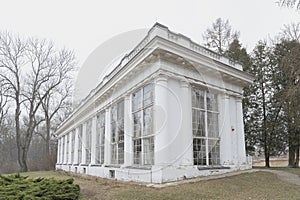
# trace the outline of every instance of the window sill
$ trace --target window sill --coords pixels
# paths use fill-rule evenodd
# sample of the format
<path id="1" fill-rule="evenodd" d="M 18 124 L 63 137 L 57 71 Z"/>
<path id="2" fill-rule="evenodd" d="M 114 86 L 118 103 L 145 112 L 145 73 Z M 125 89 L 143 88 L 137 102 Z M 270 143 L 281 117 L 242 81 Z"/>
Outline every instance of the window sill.
<path id="1" fill-rule="evenodd" d="M 122 167 L 119 165 L 115 165 L 111 164 L 113 165 L 104 165 L 104 167 L 118 168 Z"/>
<path id="2" fill-rule="evenodd" d="M 135 165 L 137 166 L 134 165 L 132 166 L 127 166 L 124 168 L 130 169 L 134 169 L 147 170 L 151 170 L 152 168 L 152 166 L 141 166 Z"/>
<path id="3" fill-rule="evenodd" d="M 227 167 L 219 165 L 214 165 L 216 166 L 197 166 L 197 169 L 200 170 L 210 170 L 225 169 L 230 169 L 230 167 Z"/>
<path id="4" fill-rule="evenodd" d="M 101 164 L 92 164 L 89 166 L 94 167 L 99 167 L 103 165 Z"/>

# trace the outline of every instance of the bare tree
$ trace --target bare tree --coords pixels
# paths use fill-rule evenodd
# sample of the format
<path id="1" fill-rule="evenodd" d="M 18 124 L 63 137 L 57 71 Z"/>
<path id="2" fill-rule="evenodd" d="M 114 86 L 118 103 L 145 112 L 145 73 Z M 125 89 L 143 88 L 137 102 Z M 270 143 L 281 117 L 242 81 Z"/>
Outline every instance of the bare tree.
<path id="1" fill-rule="evenodd" d="M 203 39 L 205 43 L 204 45 L 209 48 L 217 52 L 222 55 L 224 54 L 224 53 L 228 48 L 234 39 L 238 39 L 239 35 L 239 32 L 235 31 L 233 31 L 231 26 L 230 25 L 228 20 L 224 21 L 220 18 L 218 18 L 212 25 L 212 27 L 207 29 L 203 35 Z"/>
<path id="2" fill-rule="evenodd" d="M 22 156 L 24 148 L 23 148 L 21 140 L 20 121 L 21 109 L 21 105 L 23 101 L 21 96 L 21 66 L 25 65 L 26 61 L 24 60 L 26 48 L 27 44 L 18 37 L 13 38 L 9 33 L 5 32 L 0 35 L 0 66 L 2 70 L 0 75 L 5 82 L 5 84 L 9 86 L 10 93 L 8 96 L 14 100 L 15 105 L 15 123 L 16 141 L 18 149 L 18 161 L 22 172 L 23 171 L 27 171 L 27 166 L 24 164 Z"/>
<path id="3" fill-rule="evenodd" d="M 281 34 L 282 38 L 283 38 L 289 41 L 295 41 L 300 42 L 300 22 L 296 23 L 292 23 L 287 25 L 284 25 L 284 29 L 283 27 Z"/>
<path id="4" fill-rule="evenodd" d="M 8 89 L 4 83 L 4 80 L 0 78 L 0 135 L 2 134 L 4 126 L 5 121 L 8 116 L 9 106 L 8 107 L 8 102 L 7 91 Z"/>
<path id="5" fill-rule="evenodd" d="M 298 10 L 300 9 L 300 0 L 278 0 L 277 2 L 280 7 L 283 7 L 294 8 Z"/>
<path id="6" fill-rule="evenodd" d="M 16 140 L 18 151 L 18 161 L 21 171 L 28 171 L 27 161 L 27 157 L 32 138 L 36 129 L 45 119 L 38 116 L 42 103 L 52 90 L 60 85 L 65 75 L 63 72 L 70 62 L 63 59 L 67 59 L 66 55 L 73 54 L 66 50 L 57 51 L 52 43 L 46 40 L 40 40 L 35 38 L 27 39 L 22 39 L 17 36 L 13 36 L 8 33 L 2 33 L 0 39 L 0 68 L 5 73 L 1 73 L 1 76 L 9 87 L 10 93 L 8 96 L 14 100 L 15 104 L 15 122 Z M 26 126 L 25 131 L 21 131 L 21 125 Z M 21 118 L 26 120 L 21 121 Z"/>
<path id="7" fill-rule="evenodd" d="M 62 110 L 69 110 L 69 104 L 71 96 L 72 82 L 72 76 L 70 76 L 74 70 L 75 65 L 74 58 L 75 58 L 73 52 L 64 50 L 60 52 L 60 56 L 58 59 L 59 66 L 60 71 L 58 76 L 51 79 L 48 82 L 43 88 L 44 91 L 48 91 L 45 96 L 39 96 L 41 103 L 41 107 L 45 122 L 45 133 L 39 133 L 40 136 L 45 140 L 46 144 L 46 152 L 47 156 L 50 156 L 50 142 L 53 131 L 57 128 L 58 124 L 54 123 L 55 118 L 60 117 L 58 113 Z"/>

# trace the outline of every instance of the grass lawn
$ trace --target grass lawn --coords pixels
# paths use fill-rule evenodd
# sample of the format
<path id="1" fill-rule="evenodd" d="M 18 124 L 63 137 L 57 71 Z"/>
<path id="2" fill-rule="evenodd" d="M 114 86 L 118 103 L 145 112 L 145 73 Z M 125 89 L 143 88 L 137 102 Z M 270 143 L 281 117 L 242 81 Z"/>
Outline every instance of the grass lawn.
<path id="1" fill-rule="evenodd" d="M 300 168 L 295 168 L 281 167 L 273 167 L 268 169 L 275 170 L 279 170 L 284 171 L 295 174 L 300 176 Z"/>
<path id="2" fill-rule="evenodd" d="M 244 174 L 220 179 L 183 184 L 159 189 L 155 188 L 148 188 L 148 187 L 132 183 L 124 183 L 100 178 L 82 177 L 73 177 L 75 180 L 75 184 L 79 184 L 81 189 L 81 199 L 155 199 L 234 199 L 299 199 L 300 195 L 300 190 L 299 186 L 293 185 L 279 180 L 275 174 L 264 172 L 258 172 L 254 173 Z M 54 177 L 60 179 L 69 178 L 68 174 L 61 172 L 49 172 L 31 172 L 23 174 L 24 175 L 32 177 Z"/>

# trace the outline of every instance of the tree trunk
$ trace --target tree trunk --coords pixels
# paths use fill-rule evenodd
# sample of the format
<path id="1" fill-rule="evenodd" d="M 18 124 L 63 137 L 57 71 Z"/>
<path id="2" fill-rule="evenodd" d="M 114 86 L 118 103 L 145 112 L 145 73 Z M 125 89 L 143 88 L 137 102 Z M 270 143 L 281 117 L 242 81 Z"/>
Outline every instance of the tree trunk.
<path id="1" fill-rule="evenodd" d="M 265 93 L 264 89 L 265 89 L 263 84 L 264 84 L 262 81 L 261 86 L 262 93 L 263 107 L 263 133 L 264 147 L 265 163 L 265 167 L 269 168 L 270 166 L 269 160 L 270 156 L 268 139 L 267 130 L 267 121 L 266 106 Z"/>
<path id="2" fill-rule="evenodd" d="M 27 162 L 27 157 L 24 145 L 22 145 L 22 142 L 20 126 L 20 105 L 18 97 L 19 94 L 17 92 L 16 97 L 16 102 L 15 117 L 15 121 L 16 127 L 15 125 L 16 137 L 17 149 L 18 163 L 20 168 L 20 172 L 26 172 L 28 171 Z"/>
<path id="3" fill-rule="evenodd" d="M 46 154 L 49 159 L 50 159 L 50 133 L 51 129 L 50 120 L 48 116 L 46 116 L 46 148 L 45 146 L 46 150 Z"/>
<path id="4" fill-rule="evenodd" d="M 295 156 L 296 154 L 296 157 L 295 166 L 293 167 L 298 168 L 299 168 L 299 152 L 300 150 L 299 145 L 296 149 Z"/>

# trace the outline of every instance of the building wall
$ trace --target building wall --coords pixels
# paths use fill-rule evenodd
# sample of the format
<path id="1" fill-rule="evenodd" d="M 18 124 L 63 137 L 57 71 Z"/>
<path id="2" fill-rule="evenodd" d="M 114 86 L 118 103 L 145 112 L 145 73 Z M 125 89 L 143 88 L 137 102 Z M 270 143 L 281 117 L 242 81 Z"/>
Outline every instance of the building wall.
<path id="1" fill-rule="evenodd" d="M 234 170 L 250 168 L 246 161 L 242 113 L 241 94 L 242 88 L 224 80 L 219 76 L 208 71 L 202 70 L 201 66 L 198 68 L 181 68 L 177 65 L 166 61 L 156 60 L 154 62 L 137 66 L 137 70 L 132 74 L 122 79 L 105 94 L 94 100 L 93 106 L 88 107 L 85 112 L 77 116 L 72 125 L 61 133 L 59 139 L 59 147 L 58 162 L 56 168 L 67 171 L 127 181 L 151 182 L 158 183 L 177 180 L 194 177 L 201 175 L 206 175 L 222 173 Z M 207 88 L 209 91 L 218 93 L 219 120 L 220 140 L 220 155 L 221 165 L 229 168 L 214 169 L 209 167 L 205 170 L 200 170 L 193 163 L 193 145 L 191 92 L 193 87 L 199 85 Z M 131 93 L 147 83 L 155 83 L 154 96 L 154 114 L 155 153 L 154 157 L 155 163 L 153 166 L 133 166 L 133 144 L 132 140 L 133 134 L 133 121 L 131 111 Z M 124 164 L 117 166 L 111 165 L 110 116 L 111 105 L 121 98 L 124 98 L 125 108 L 125 159 Z M 103 111 L 106 112 L 105 153 L 103 165 L 95 165 L 95 150 L 96 118 L 98 113 Z M 85 163 L 86 157 L 86 133 L 87 129 L 86 125 L 88 120 L 92 120 L 92 137 L 91 163 Z M 63 141 L 67 141 L 67 137 L 72 138 L 70 133 L 75 134 L 74 149 L 74 158 L 70 158 L 72 147 L 70 141 L 68 147 L 63 145 Z M 82 161 L 78 163 L 78 148 L 81 148 L 81 153 Z M 82 124 L 82 138 L 79 137 L 79 128 Z M 82 140 L 82 147 L 78 146 L 80 139 Z M 68 158 L 66 152 L 69 152 Z"/>

